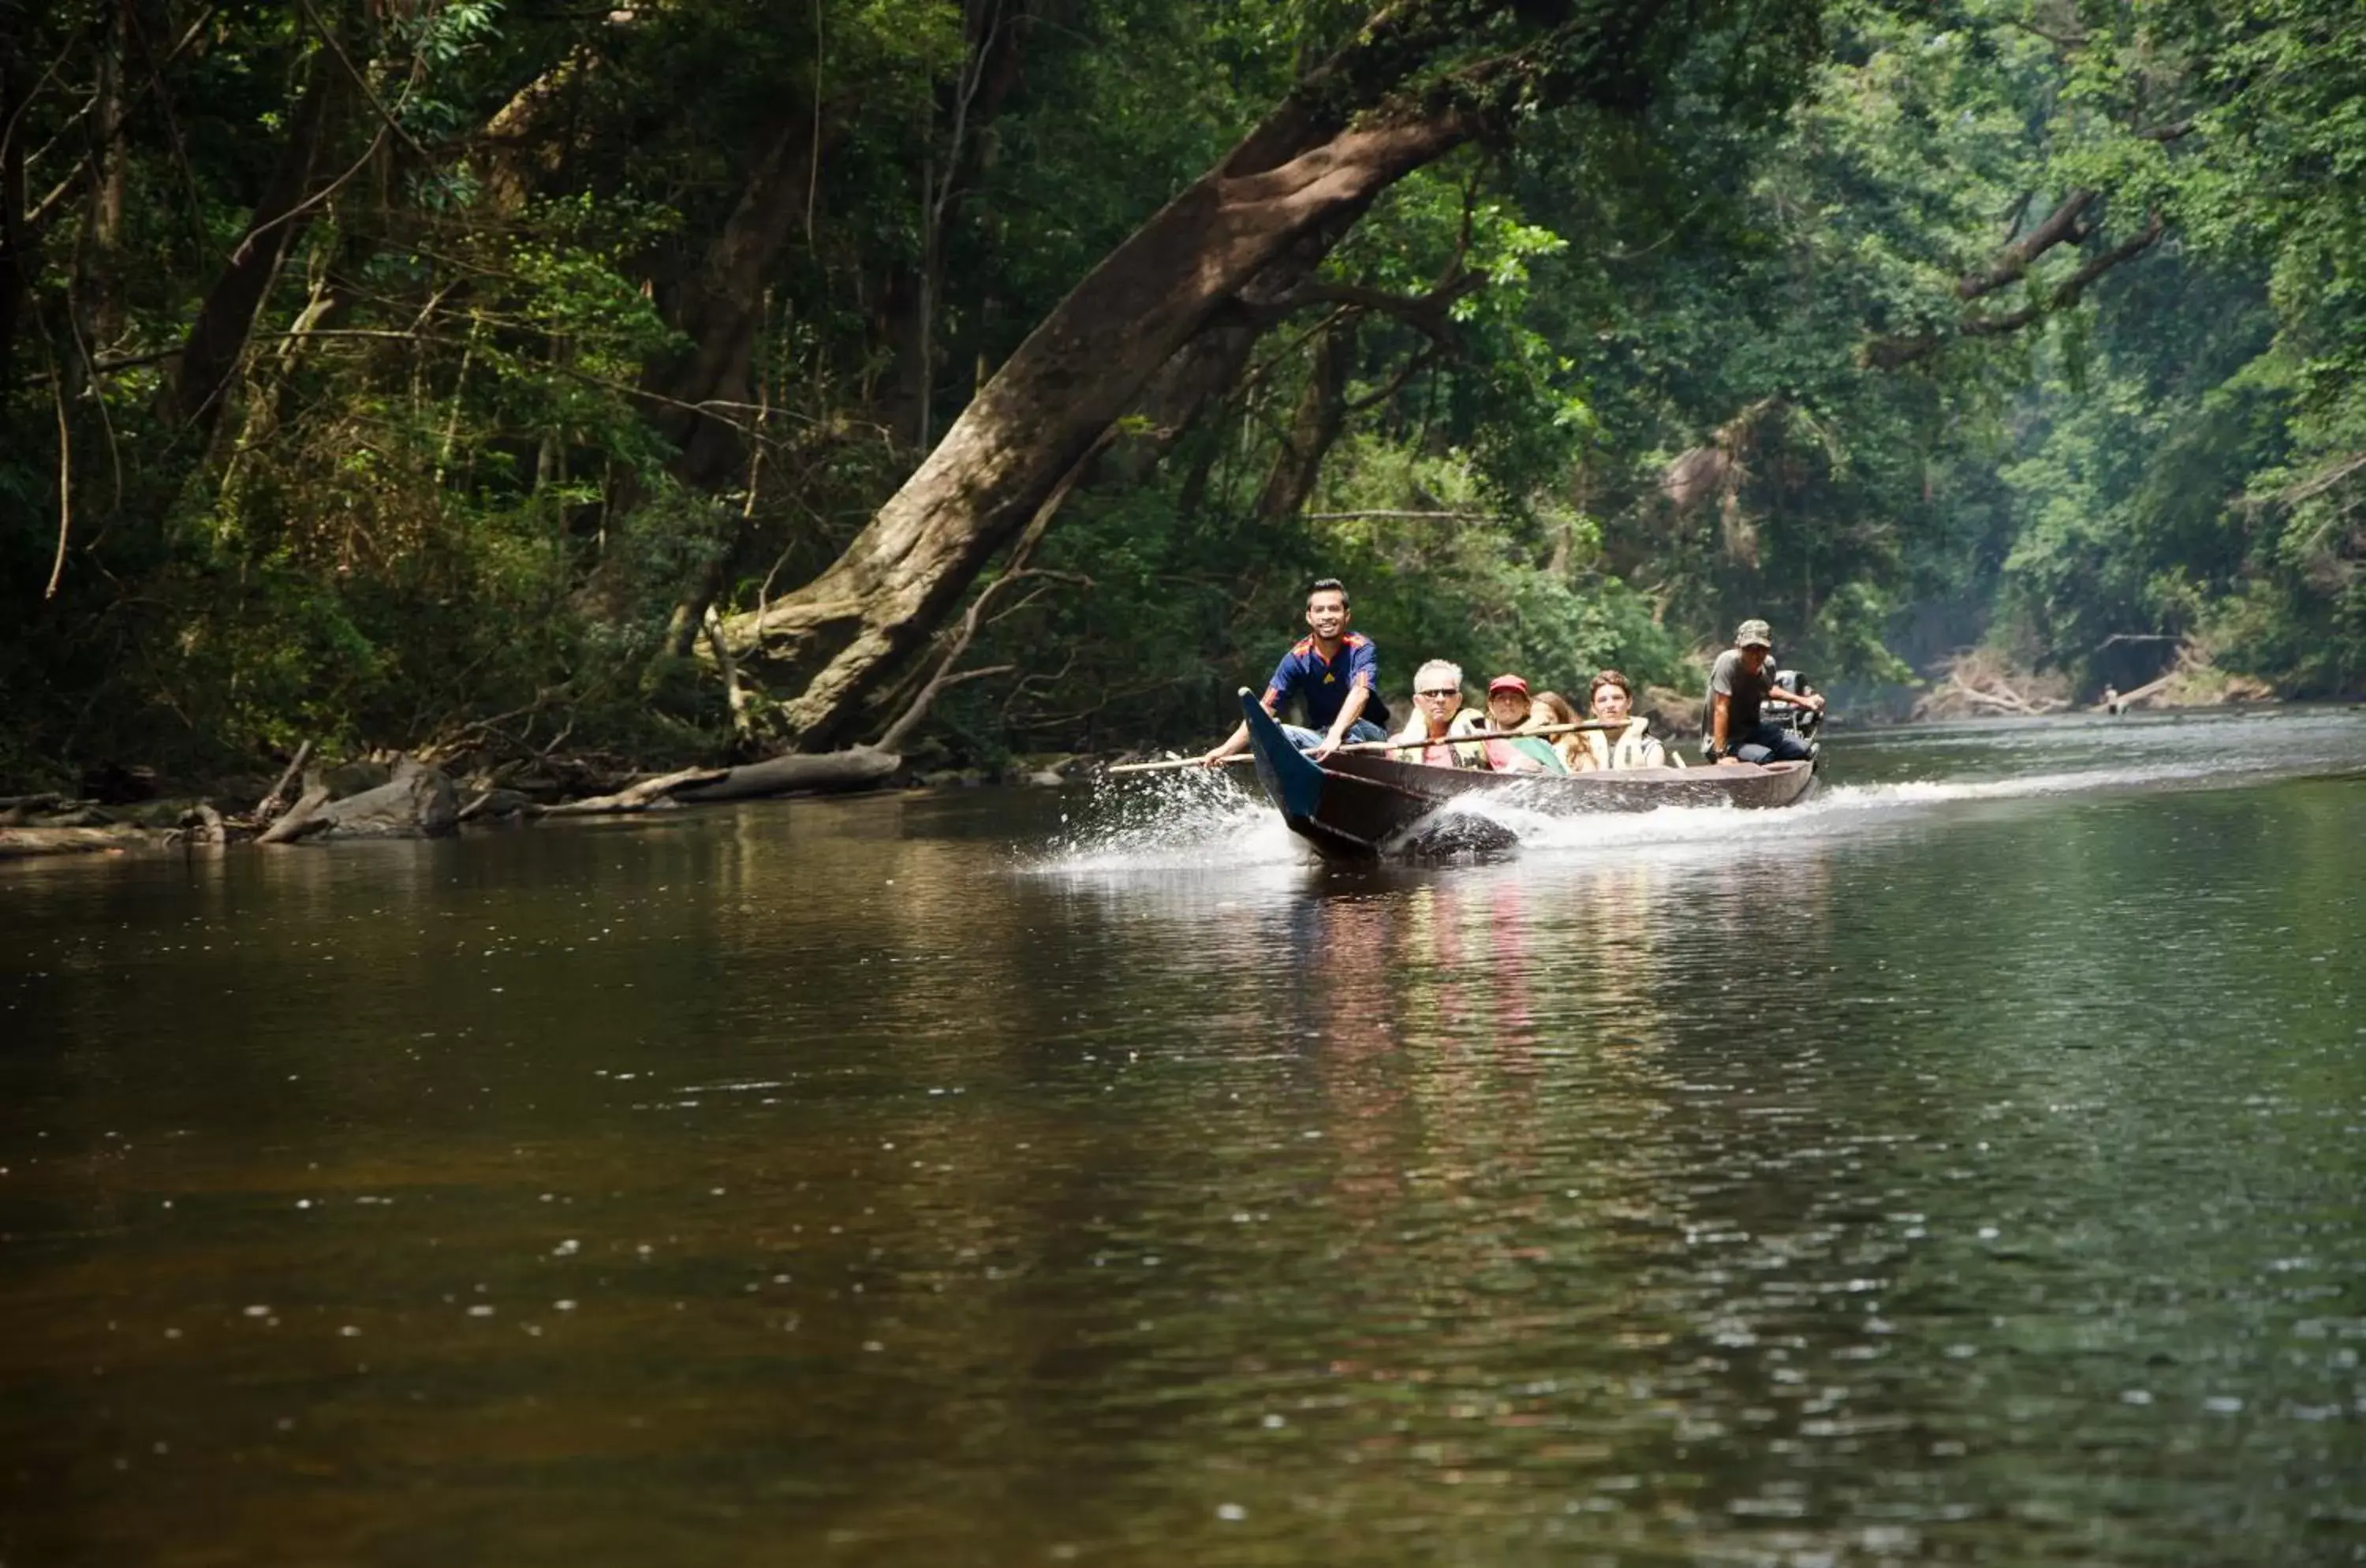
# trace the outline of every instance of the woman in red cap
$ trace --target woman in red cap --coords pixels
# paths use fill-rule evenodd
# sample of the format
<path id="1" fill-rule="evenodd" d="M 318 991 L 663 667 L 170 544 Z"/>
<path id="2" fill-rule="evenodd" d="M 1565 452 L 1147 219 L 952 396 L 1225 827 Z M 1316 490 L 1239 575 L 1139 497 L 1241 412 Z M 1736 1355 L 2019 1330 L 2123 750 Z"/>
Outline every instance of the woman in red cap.
<path id="1" fill-rule="evenodd" d="M 1533 736 L 1519 736 L 1485 741 L 1488 766 L 1498 772 L 1566 773 L 1567 768 L 1548 739 Z M 1528 684 L 1519 676 L 1506 673 L 1491 680 L 1487 693 L 1487 709 L 1491 728 L 1499 731 L 1517 730 L 1527 722 L 1532 709 Z"/>

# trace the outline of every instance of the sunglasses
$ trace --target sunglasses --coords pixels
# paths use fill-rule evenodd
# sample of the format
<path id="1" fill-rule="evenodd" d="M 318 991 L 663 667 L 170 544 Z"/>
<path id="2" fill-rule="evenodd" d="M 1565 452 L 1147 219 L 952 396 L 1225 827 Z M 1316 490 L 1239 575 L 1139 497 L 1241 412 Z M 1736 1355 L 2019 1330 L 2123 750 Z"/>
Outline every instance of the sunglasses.
<path id="1" fill-rule="evenodd" d="M 1459 689 L 1451 688 L 1418 690 L 1415 694 L 1420 697 L 1450 697 L 1459 695 Z"/>

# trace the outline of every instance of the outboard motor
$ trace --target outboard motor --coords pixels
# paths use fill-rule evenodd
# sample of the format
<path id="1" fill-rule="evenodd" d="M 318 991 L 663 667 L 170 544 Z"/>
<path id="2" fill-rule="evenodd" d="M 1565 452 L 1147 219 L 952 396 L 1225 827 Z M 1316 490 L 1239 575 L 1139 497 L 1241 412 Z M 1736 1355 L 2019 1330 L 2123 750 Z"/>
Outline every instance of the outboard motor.
<path id="1" fill-rule="evenodd" d="M 1817 739 L 1823 715 L 1816 710 L 1786 704 L 1768 703 L 1762 711 L 1762 721 L 1796 733 L 1808 745 L 1811 761 L 1819 750 Z M 1802 694 L 1810 694 L 1815 689 L 1806 683 L 1797 670 L 1777 669 L 1772 684 L 1776 688 Z"/>

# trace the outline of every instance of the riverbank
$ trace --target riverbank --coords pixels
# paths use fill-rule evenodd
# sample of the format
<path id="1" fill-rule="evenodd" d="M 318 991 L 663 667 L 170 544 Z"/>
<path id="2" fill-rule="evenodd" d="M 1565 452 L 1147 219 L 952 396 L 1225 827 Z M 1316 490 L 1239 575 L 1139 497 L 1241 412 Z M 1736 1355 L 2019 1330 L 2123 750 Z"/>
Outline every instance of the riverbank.
<path id="1" fill-rule="evenodd" d="M 752 764 L 652 770 L 603 754 L 538 757 L 498 763 L 483 758 L 456 758 L 439 766 L 388 752 L 313 768 L 301 751 L 277 777 L 232 774 L 197 788 L 162 784 L 141 772 L 115 769 L 85 782 L 90 793 L 37 792 L 0 796 L 0 862 L 56 855 L 157 852 L 184 846 L 362 837 L 435 837 L 555 817 L 628 814 L 734 799 L 882 790 L 959 790 L 995 786 L 1055 788 L 1118 761 L 1139 761 L 1155 753 L 1139 748 L 1103 753 L 1046 752 L 1020 755 L 1000 767 L 921 768 L 895 754 L 858 747 L 851 751 L 783 757 Z M 1673 688 L 1653 687 L 1642 706 L 1656 734 L 1687 745 L 1699 737 L 1698 703 Z M 2148 692 L 2144 711 L 2158 715 L 2277 705 L 2275 701 L 2220 689 L 2193 703 L 2171 704 Z M 1904 719 L 1870 711 L 1856 727 L 1874 728 L 1940 717 L 2003 720 L 2092 711 L 2066 705 L 2030 712 L 1992 708 Z M 434 775 L 406 808 L 391 798 L 352 804 L 413 774 Z M 123 798 L 144 786 L 159 789 L 153 799 Z M 294 831 L 287 821 L 300 811 L 311 827 Z"/>
<path id="2" fill-rule="evenodd" d="M 206 788 L 142 800 L 123 800 L 121 795 L 149 781 L 118 769 L 90 795 L 42 791 L 0 797 L 0 862 L 58 855 L 157 852 L 191 845 L 324 841 L 341 838 L 431 838 L 553 818 L 622 815 L 737 800 L 892 789 L 957 789 L 995 785 L 1055 787 L 1102 760 L 1066 752 L 1021 756 L 1004 768 L 912 770 L 895 753 L 857 747 L 847 751 L 781 757 L 749 764 L 654 771 L 624 769 L 610 758 L 536 758 L 533 766 L 456 770 L 389 753 L 306 771 L 301 752 L 274 783 L 252 776 L 218 780 Z"/>

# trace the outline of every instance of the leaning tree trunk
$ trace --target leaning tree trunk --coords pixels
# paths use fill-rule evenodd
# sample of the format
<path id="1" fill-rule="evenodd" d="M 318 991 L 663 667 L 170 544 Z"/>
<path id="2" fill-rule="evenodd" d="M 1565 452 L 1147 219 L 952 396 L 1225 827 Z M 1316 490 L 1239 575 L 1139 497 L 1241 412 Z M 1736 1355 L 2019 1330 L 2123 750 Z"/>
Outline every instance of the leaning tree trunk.
<path id="1" fill-rule="evenodd" d="M 1425 117 L 1345 130 L 1268 168 L 1237 173 L 1241 153 L 1184 191 L 1100 264 L 1033 333 L 980 393 L 916 473 L 822 577 L 756 614 L 733 618 L 726 631 L 741 656 L 785 664 L 806 679 L 783 712 L 801 746 L 825 746 L 847 739 L 869 698 L 905 654 L 922 641 L 983 565 L 1183 346 L 1253 277 L 1306 234 L 1338 231 L 1394 181 L 1462 142 L 1475 129 L 1470 116 L 1448 108 Z M 1268 136 L 1262 127 L 1242 152 Z"/>
<path id="2" fill-rule="evenodd" d="M 310 222 L 336 118 L 335 108 L 344 96 L 338 65 L 322 57 L 314 61 L 311 77 L 293 112 L 278 162 L 252 214 L 247 231 L 207 294 L 182 346 L 175 369 L 161 400 L 161 412 L 170 420 L 210 432 L 220 418 L 224 398 L 244 352 L 258 312 L 287 256 Z"/>
<path id="3" fill-rule="evenodd" d="M 1642 107 L 1673 59 L 1721 17 L 1766 10 L 1712 0 L 1538 0 L 1518 6 L 1473 6 L 1461 0 L 1397 0 L 1375 12 L 1345 48 L 1302 82 L 1222 164 L 1180 194 L 1109 255 L 1062 301 L 980 392 L 918 469 L 822 576 L 760 612 L 733 618 L 726 632 L 740 657 L 786 667 L 800 687 L 781 711 L 799 747 L 818 749 L 851 738 L 871 697 L 945 615 L 986 560 L 1019 530 L 1166 365 L 1278 260 L 1312 242 L 1319 257 L 1394 181 L 1477 135 L 1485 118 L 1580 96 L 1619 113 Z M 1773 6 L 1777 42 L 1805 38 L 1800 0 Z M 1440 64 L 1481 45 L 1508 50 L 1436 74 Z"/>

